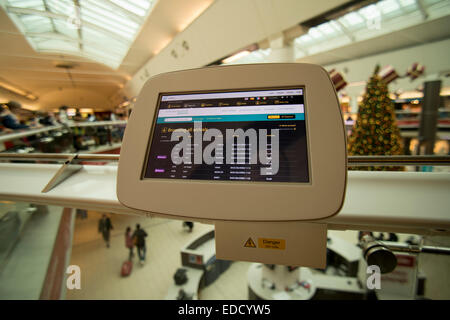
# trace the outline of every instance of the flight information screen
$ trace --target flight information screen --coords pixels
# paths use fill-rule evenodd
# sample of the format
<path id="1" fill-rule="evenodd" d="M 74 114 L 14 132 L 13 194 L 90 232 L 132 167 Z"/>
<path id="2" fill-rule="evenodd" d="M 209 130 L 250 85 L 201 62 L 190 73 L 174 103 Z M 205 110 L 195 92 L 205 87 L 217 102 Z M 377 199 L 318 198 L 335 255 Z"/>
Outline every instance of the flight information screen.
<path id="1" fill-rule="evenodd" d="M 238 91 L 191 93 L 174 93 L 160 94 L 156 116 L 143 175 L 143 178 L 182 179 L 232 181 L 296 182 L 304 183 L 310 181 L 308 166 L 308 158 L 305 119 L 304 87 Z"/>

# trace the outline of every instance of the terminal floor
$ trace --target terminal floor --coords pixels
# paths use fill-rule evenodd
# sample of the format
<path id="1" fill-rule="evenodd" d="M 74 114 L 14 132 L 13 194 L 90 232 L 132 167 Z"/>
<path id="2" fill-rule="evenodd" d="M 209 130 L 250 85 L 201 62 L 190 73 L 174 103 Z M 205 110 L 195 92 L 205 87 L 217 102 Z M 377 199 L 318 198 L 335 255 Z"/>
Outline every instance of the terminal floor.
<path id="1" fill-rule="evenodd" d="M 182 221 L 123 215 L 110 215 L 114 228 L 111 235 L 111 245 L 108 249 L 97 229 L 101 213 L 89 211 L 86 220 L 76 219 L 71 260 L 70 264 L 81 266 L 81 290 L 67 290 L 65 299 L 165 299 L 169 288 L 173 283 L 173 276 L 177 268 L 181 267 L 181 260 L 180 249 L 206 231 L 213 229 L 212 225 L 195 223 L 192 233 L 187 232 L 182 226 Z M 246 262 L 238 262 L 231 265 L 229 272 L 223 274 L 220 280 L 200 292 L 200 299 L 247 299 L 247 289 L 246 284 L 247 270 L 250 264 Z M 131 276 L 123 278 L 120 274 L 121 265 L 127 259 L 128 251 L 124 245 L 124 234 L 127 226 L 134 228 L 137 222 L 147 231 L 147 258 L 144 266 L 140 266 L 135 256 Z"/>
<path id="2" fill-rule="evenodd" d="M 81 290 L 67 290 L 65 299 L 165 299 L 168 289 L 173 283 L 173 274 L 181 265 L 180 249 L 206 231 L 211 230 L 214 226 L 196 223 L 192 233 L 187 232 L 182 226 L 182 221 L 110 214 L 114 229 L 111 235 L 111 245 L 108 249 L 97 230 L 98 220 L 102 217 L 100 213 L 90 211 L 86 220 L 76 219 L 71 260 L 70 264 L 77 265 L 81 267 Z M 202 289 L 199 293 L 199 299 L 214 300 L 247 299 L 247 272 L 251 262 L 234 262 L 227 271 L 220 276 L 212 285 Z M 434 299 L 450 299 L 450 257 L 446 256 L 426 255 L 421 255 L 419 262 L 420 267 L 427 277 L 427 297 Z M 128 252 L 124 245 L 124 235 L 127 225 L 133 228 L 139 222 L 149 235 L 147 239 L 147 260 L 144 266 L 140 266 L 135 257 L 132 274 L 124 278 L 120 276 L 121 265 L 127 258 Z M 329 231 L 336 235 L 355 244 L 357 232 L 353 231 Z M 449 238 L 437 238 L 429 245 L 441 245 L 450 246 Z"/>

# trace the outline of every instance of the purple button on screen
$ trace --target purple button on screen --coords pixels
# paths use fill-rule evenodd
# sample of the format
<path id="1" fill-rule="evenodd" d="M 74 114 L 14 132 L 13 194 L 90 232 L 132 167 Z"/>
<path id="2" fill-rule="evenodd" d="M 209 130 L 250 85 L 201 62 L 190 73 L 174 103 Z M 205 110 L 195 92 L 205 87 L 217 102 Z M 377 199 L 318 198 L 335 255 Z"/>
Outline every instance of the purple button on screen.
<path id="1" fill-rule="evenodd" d="M 157 159 L 167 159 L 167 156 L 165 155 L 159 155 L 158 154 Z"/>
<path id="2" fill-rule="evenodd" d="M 163 173 L 166 171 L 163 169 L 155 169 L 155 172 L 158 173 Z"/>

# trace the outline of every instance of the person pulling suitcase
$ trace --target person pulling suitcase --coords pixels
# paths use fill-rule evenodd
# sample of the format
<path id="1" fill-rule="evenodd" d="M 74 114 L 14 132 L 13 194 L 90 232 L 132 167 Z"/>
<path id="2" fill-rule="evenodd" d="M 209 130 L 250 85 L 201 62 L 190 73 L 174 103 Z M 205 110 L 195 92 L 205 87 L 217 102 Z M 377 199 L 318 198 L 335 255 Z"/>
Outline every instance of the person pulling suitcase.
<path id="1" fill-rule="evenodd" d="M 123 263 L 122 266 L 121 270 L 121 274 L 123 277 L 128 276 L 131 274 L 132 269 L 133 265 L 132 263 L 132 259 L 134 255 L 133 251 L 134 245 L 134 239 L 130 227 L 127 227 L 125 235 L 125 245 L 128 250 L 129 248 L 129 251 L 128 260 Z"/>
<path id="2" fill-rule="evenodd" d="M 145 261 L 146 251 L 146 241 L 145 239 L 148 235 L 145 230 L 141 229 L 140 224 L 136 224 L 136 229 L 133 235 L 133 237 L 135 240 L 135 244 L 137 248 L 138 256 L 139 256 L 140 264 L 143 265 Z"/>

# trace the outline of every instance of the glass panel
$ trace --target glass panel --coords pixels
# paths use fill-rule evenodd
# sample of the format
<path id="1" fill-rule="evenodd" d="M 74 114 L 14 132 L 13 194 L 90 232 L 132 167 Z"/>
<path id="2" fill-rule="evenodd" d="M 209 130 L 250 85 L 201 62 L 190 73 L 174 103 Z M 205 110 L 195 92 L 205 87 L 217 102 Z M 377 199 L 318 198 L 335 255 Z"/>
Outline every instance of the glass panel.
<path id="1" fill-rule="evenodd" d="M 138 7 L 135 5 L 124 0 L 111 0 L 111 2 L 112 2 L 123 8 L 140 16 L 145 16 L 146 14 L 146 10 L 143 9 Z"/>
<path id="2" fill-rule="evenodd" d="M 26 8 L 40 10 L 44 11 L 45 9 L 44 5 L 42 0 L 29 0 L 25 1 L 21 0 L 17 0 L 13 1 L 8 1 L 9 4 L 14 7 L 22 8 Z"/>
<path id="3" fill-rule="evenodd" d="M 88 11 L 96 15 L 100 15 L 110 20 L 113 19 L 117 23 L 123 24 L 130 27 L 134 30 L 138 28 L 139 24 L 129 19 L 126 15 L 119 12 L 110 6 L 103 5 L 98 1 L 94 3 L 90 1 L 85 1 L 86 5 L 82 8 L 83 12 Z"/>
<path id="4" fill-rule="evenodd" d="M 53 19 L 53 21 L 58 32 L 62 34 L 66 35 L 72 38 L 77 38 L 78 36 L 77 30 L 73 28 L 69 28 L 66 22 L 61 20 Z"/>
<path id="5" fill-rule="evenodd" d="M 318 28 L 322 33 L 326 35 L 330 35 L 336 32 L 335 28 L 334 30 L 333 28 L 329 22 L 327 23 L 325 23 L 318 26 Z"/>
<path id="6" fill-rule="evenodd" d="M 129 0 L 129 2 L 131 2 L 135 5 L 140 7 L 144 9 L 147 9 L 151 6 L 149 5 L 153 5 L 153 0 L 148 1 L 144 0 Z"/>
<path id="7" fill-rule="evenodd" d="M 299 42 L 303 42 L 303 43 L 312 41 L 313 39 L 310 35 L 306 34 L 307 35 L 304 35 L 299 38 L 298 39 Z"/>
<path id="8" fill-rule="evenodd" d="M 342 31 L 342 30 L 341 26 L 335 21 L 333 20 L 328 23 L 334 28 L 334 29 L 338 31 Z"/>
<path id="9" fill-rule="evenodd" d="M 347 25 L 351 27 L 356 25 L 364 23 L 364 21 L 361 17 L 361 16 L 354 12 L 353 12 L 346 14 L 343 18 L 339 19 L 344 21 L 343 22 Z"/>
<path id="10" fill-rule="evenodd" d="M 47 0 L 47 4 L 51 12 L 60 13 L 69 16 L 75 14 L 75 10 L 73 2 L 64 0 Z"/>
<path id="11" fill-rule="evenodd" d="M 107 39 L 100 41 L 96 41 L 95 38 L 91 38 L 89 32 L 83 31 L 82 35 L 84 40 L 83 43 L 86 48 L 91 47 L 99 49 L 103 51 L 106 55 L 111 54 L 115 54 L 120 63 L 120 57 L 127 51 L 128 47 L 118 41 L 111 40 Z"/>
<path id="12" fill-rule="evenodd" d="M 385 0 L 381 1 L 377 4 L 378 6 L 381 10 L 383 14 L 387 14 L 392 12 L 399 11 L 400 9 L 399 3 L 395 0 Z"/>
<path id="13" fill-rule="evenodd" d="M 130 27 L 118 24 L 117 22 L 111 21 L 111 19 L 106 18 L 91 11 L 84 8 L 81 10 L 82 16 L 82 20 L 84 20 L 99 26 L 110 31 L 124 36 L 127 38 L 132 38 L 134 35 L 135 29 L 130 28 Z"/>
<path id="14" fill-rule="evenodd" d="M 313 27 L 315 28 L 311 28 L 308 33 L 312 38 L 317 39 L 321 38 L 322 36 L 321 32 L 316 28 L 318 27 Z"/>
<path id="15" fill-rule="evenodd" d="M 77 43 L 76 42 L 72 42 L 55 39 L 47 39 L 46 41 L 42 41 L 39 45 L 39 48 L 45 50 L 59 50 L 70 51 L 74 50 L 75 51 L 79 51 L 79 47 Z"/>
<path id="16" fill-rule="evenodd" d="M 370 5 L 359 10 L 359 13 L 367 20 L 368 20 L 380 17 L 380 12 L 376 5 Z"/>
<path id="17" fill-rule="evenodd" d="M 37 45 L 42 42 L 48 40 L 48 38 L 46 38 L 35 36 L 31 36 L 30 38 L 35 45 Z"/>
<path id="18" fill-rule="evenodd" d="M 20 16 L 20 18 L 19 18 L 22 22 L 26 31 L 26 32 L 41 33 L 51 32 L 52 30 L 51 19 L 45 17 L 37 16 L 25 15 L 27 16 Z"/>
<path id="19" fill-rule="evenodd" d="M 426 5 L 430 5 L 443 1 L 441 0 L 424 0 L 424 1 Z"/>
<path id="20" fill-rule="evenodd" d="M 402 7 L 406 7 L 411 5 L 415 5 L 415 0 L 399 0 L 400 3 Z"/>

